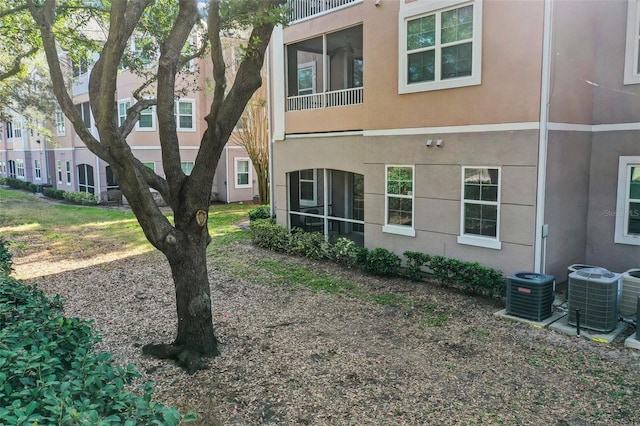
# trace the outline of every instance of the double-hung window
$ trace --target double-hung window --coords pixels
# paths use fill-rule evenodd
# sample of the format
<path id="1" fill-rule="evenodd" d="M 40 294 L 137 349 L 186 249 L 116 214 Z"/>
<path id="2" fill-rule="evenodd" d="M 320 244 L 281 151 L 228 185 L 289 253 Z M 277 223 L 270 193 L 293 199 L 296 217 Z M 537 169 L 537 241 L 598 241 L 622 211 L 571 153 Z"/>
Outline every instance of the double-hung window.
<path id="1" fill-rule="evenodd" d="M 62 111 L 58 109 L 55 112 L 56 134 L 58 136 L 65 136 L 66 131 L 65 118 L 65 117 Z"/>
<path id="2" fill-rule="evenodd" d="M 19 178 L 25 178 L 25 167 L 24 160 L 22 159 L 18 159 L 15 161 L 16 167 L 16 171 L 18 179 Z"/>
<path id="3" fill-rule="evenodd" d="M 182 99 L 174 102 L 174 114 L 175 114 L 177 130 L 180 131 L 195 131 L 195 101 L 192 99 Z"/>
<path id="4" fill-rule="evenodd" d="M 129 99 L 118 100 L 118 126 L 122 126 L 123 125 L 125 121 L 127 116 L 127 112 L 131 105 Z"/>
<path id="5" fill-rule="evenodd" d="M 235 184 L 235 188 L 249 188 L 252 186 L 250 176 L 250 160 L 247 158 L 235 158 L 235 167 L 236 175 Z"/>
<path id="6" fill-rule="evenodd" d="M 640 83 L 640 0 L 627 0 L 627 16 L 626 39 L 624 78 L 624 84 L 636 84 Z"/>
<path id="7" fill-rule="evenodd" d="M 62 164 L 62 163 L 59 159 L 57 162 L 57 180 L 58 184 L 62 184 L 63 179 Z"/>
<path id="8" fill-rule="evenodd" d="M 66 185 L 70 186 L 72 181 L 71 163 L 70 161 L 66 161 Z"/>
<path id="9" fill-rule="evenodd" d="M 481 83 L 481 34 L 482 0 L 468 1 L 452 0 L 434 1 L 418 0 L 410 3 L 402 3 L 400 14 L 399 61 L 399 93 L 407 93 L 477 85 Z"/>
<path id="10" fill-rule="evenodd" d="M 136 125 L 136 130 L 141 131 L 155 131 L 155 119 L 154 108 L 153 106 L 141 111 L 139 115 L 139 119 Z"/>
<path id="11" fill-rule="evenodd" d="M 415 236 L 414 219 L 414 166 L 386 165 L 385 182 L 385 224 L 383 228 L 383 232 L 395 233 L 400 235 Z"/>
<path id="12" fill-rule="evenodd" d="M 501 244 L 499 237 L 500 199 L 500 168 L 494 167 L 463 167 L 462 175 L 461 231 L 457 241 L 462 244 L 467 244 L 496 249 L 501 249 Z"/>
<path id="13" fill-rule="evenodd" d="M 37 180 L 41 180 L 42 176 L 41 165 L 41 161 L 38 159 L 34 159 L 34 171 L 35 179 Z"/>
<path id="14" fill-rule="evenodd" d="M 299 175 L 299 202 L 301 206 L 317 206 L 317 169 L 306 169 L 304 170 L 300 170 Z"/>
<path id="15" fill-rule="evenodd" d="M 624 156 L 619 159 L 618 181 L 617 196 L 617 203 L 615 215 L 615 236 L 614 241 L 621 244 L 640 245 L 640 156 Z"/>

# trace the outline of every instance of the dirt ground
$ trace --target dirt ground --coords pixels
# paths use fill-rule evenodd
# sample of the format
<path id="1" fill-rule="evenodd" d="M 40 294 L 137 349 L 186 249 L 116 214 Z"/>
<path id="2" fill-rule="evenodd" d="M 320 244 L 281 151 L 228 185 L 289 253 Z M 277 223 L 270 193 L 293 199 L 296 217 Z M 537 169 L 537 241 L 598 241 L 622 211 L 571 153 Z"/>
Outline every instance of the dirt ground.
<path id="1" fill-rule="evenodd" d="M 365 299 L 261 283 L 232 277 L 213 262 L 209 265 L 216 333 L 221 343 L 221 355 L 209 361 L 209 368 L 190 376 L 170 362 L 162 362 L 141 355 L 142 344 L 168 342 L 175 336 L 175 307 L 170 272 L 162 256 L 155 252 L 93 264 L 60 272 L 39 270 L 39 262 L 47 262 L 45 253 L 25 263 L 16 258 L 16 275 L 28 277 L 46 292 L 67 298 L 66 315 L 93 320 L 103 340 L 97 349 L 114 353 L 117 363 L 134 363 L 146 379 L 155 382 L 155 399 L 183 410 L 196 409 L 200 425 L 279 425 L 300 424 L 345 425 L 447 425 L 451 424 L 578 425 L 640 425 L 640 411 L 636 406 L 640 395 L 639 352 L 623 348 L 624 336 L 606 345 L 500 319 L 492 314 L 502 308 L 499 304 L 427 283 L 382 279 L 323 262 L 312 262 L 259 249 L 245 241 L 228 248 L 230 255 L 252 260 L 274 259 L 279 262 L 293 261 L 318 272 L 337 274 L 368 292 L 391 291 L 434 306 L 448 318 L 442 325 L 429 324 L 409 306 L 393 307 Z"/>

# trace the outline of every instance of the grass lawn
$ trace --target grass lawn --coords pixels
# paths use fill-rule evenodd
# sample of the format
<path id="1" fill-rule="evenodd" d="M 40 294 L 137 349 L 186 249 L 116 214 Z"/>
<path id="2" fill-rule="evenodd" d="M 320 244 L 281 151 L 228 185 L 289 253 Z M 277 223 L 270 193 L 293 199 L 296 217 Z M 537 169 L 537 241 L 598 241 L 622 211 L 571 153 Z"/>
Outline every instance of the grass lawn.
<path id="1" fill-rule="evenodd" d="M 35 277 L 34 272 L 23 272 L 25 268 L 34 262 L 39 253 L 46 252 L 51 261 L 58 261 L 64 270 L 71 268 L 70 261 L 75 261 L 80 267 L 86 266 L 89 259 L 103 258 L 105 262 L 148 252 L 155 250 L 145 237 L 134 214 L 128 209 L 69 205 L 21 191 L 0 189 L 0 235 L 11 242 L 10 247 L 15 259 L 16 276 L 20 279 Z M 212 247 L 234 240 L 250 238 L 249 233 L 235 226 L 237 222 L 247 218 L 247 213 L 253 206 L 249 204 L 229 204 L 227 205 L 213 205 L 210 210 L 209 226 L 212 237 Z M 171 214 L 167 214 L 168 219 L 172 220 Z"/>

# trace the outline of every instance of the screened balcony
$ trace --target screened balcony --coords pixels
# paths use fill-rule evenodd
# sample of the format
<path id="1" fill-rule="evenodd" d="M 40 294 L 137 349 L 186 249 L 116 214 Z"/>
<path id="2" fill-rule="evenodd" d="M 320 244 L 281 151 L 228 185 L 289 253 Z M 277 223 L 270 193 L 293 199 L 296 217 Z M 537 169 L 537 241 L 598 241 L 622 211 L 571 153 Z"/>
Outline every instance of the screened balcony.
<path id="1" fill-rule="evenodd" d="M 314 38 L 291 44 L 287 46 L 287 111 L 294 111 L 362 104 L 363 100 L 363 49 L 362 24 L 332 33 L 324 34 Z"/>
<path id="2" fill-rule="evenodd" d="M 332 242 L 341 237 L 350 239 L 360 246 L 364 245 L 364 175 L 345 171 L 326 169 L 306 169 L 288 173 L 289 204 L 289 223 L 291 228 L 300 228 L 308 232 L 319 232 Z"/>

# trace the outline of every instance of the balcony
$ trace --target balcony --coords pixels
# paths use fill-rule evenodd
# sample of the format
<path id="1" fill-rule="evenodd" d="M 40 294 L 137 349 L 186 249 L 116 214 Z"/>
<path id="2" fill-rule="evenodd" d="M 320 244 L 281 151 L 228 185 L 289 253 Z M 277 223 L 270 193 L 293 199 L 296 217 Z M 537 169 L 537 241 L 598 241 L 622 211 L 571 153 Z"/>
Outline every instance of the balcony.
<path id="1" fill-rule="evenodd" d="M 289 22 L 293 23 L 299 21 L 329 12 L 348 6 L 352 4 L 362 2 L 362 0 L 288 0 L 287 4 L 289 12 Z"/>
<path id="2" fill-rule="evenodd" d="M 287 111 L 293 111 L 306 110 L 362 104 L 363 100 L 363 53 L 362 24 L 345 29 L 322 35 L 296 43 L 287 46 Z"/>
<path id="3" fill-rule="evenodd" d="M 332 107 L 361 104 L 363 103 L 363 91 L 362 87 L 351 88 L 321 93 L 317 93 L 308 95 L 294 96 L 287 98 L 287 111 L 296 111 Z"/>

